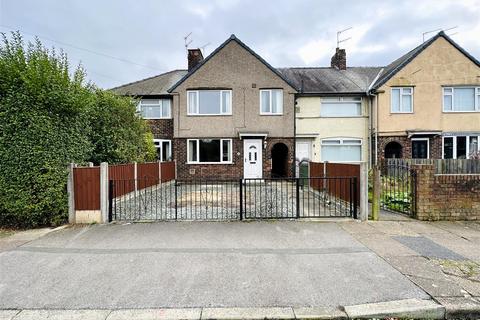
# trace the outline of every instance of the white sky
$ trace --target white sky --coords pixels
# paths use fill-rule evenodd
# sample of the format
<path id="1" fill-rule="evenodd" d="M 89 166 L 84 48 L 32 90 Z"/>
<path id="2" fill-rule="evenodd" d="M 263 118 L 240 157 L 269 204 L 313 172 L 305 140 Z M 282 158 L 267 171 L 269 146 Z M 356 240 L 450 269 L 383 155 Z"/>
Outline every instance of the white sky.
<path id="1" fill-rule="evenodd" d="M 336 45 L 336 31 L 349 27 L 354 28 L 343 35 L 352 39 L 342 44 L 347 51 L 347 66 L 374 66 L 385 65 L 421 43 L 423 32 L 440 28 L 459 27 L 446 34 L 456 33 L 451 37 L 479 60 L 480 58 L 480 0 L 445 1 L 441 0 L 350 1 L 238 0 L 183 1 L 149 0 L 0 0 L 0 33 L 15 30 L 23 31 L 26 41 L 34 38 L 29 34 L 37 34 L 47 47 L 64 48 L 73 66 L 82 62 L 91 80 L 101 87 L 108 88 L 178 68 L 186 68 L 186 58 L 183 36 L 193 31 L 191 47 L 199 47 L 211 43 L 204 49 L 207 55 L 233 33 L 275 67 L 302 66 L 328 66 Z"/>

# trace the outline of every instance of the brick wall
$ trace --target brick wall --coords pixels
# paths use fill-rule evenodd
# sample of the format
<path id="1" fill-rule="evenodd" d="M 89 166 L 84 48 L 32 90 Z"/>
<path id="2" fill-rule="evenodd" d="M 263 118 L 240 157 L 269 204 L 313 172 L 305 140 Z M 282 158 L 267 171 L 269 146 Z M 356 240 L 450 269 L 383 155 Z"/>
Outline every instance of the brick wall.
<path id="1" fill-rule="evenodd" d="M 413 165 L 417 173 L 417 181 L 416 185 L 417 191 L 416 218 L 420 220 L 480 220 L 480 175 L 435 175 L 435 170 L 434 165 Z"/>
<path id="2" fill-rule="evenodd" d="M 232 152 L 233 164 L 187 164 L 187 139 L 181 138 L 175 138 L 173 144 L 174 157 L 177 163 L 177 175 L 179 179 L 207 178 L 216 179 L 239 179 L 243 177 L 243 140 L 239 139 L 232 139 L 233 148 Z M 266 178 L 271 176 L 272 159 L 271 158 L 271 149 L 276 143 L 281 142 L 285 144 L 288 148 L 288 175 L 293 177 L 293 170 L 292 165 L 294 157 L 294 138 L 266 138 L 267 144 L 265 149 L 263 149 L 263 176 Z"/>
<path id="3" fill-rule="evenodd" d="M 152 119 L 150 120 L 146 120 L 151 129 L 155 139 L 172 139 L 173 137 L 173 119 Z"/>

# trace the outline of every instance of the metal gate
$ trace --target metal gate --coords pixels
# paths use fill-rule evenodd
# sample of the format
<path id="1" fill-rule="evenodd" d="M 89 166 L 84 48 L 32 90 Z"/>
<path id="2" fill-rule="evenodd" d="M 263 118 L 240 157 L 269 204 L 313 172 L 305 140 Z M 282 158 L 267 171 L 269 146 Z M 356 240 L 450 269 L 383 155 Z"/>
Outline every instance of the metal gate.
<path id="1" fill-rule="evenodd" d="M 121 180 L 110 180 L 109 187 L 109 213 L 110 221 L 160 220 L 233 220 L 256 219 L 285 219 L 335 217 L 348 217 L 357 218 L 358 206 L 358 185 L 356 177 L 322 177 L 318 178 L 285 178 L 213 180 L 197 180 L 179 179 L 163 183 L 153 179 Z"/>
<path id="2" fill-rule="evenodd" d="M 385 161 L 381 168 L 381 197 L 380 195 L 381 208 L 385 210 L 406 214 L 410 216 L 414 216 L 416 208 L 416 173 L 414 169 L 412 169 L 408 163 L 398 163 Z"/>

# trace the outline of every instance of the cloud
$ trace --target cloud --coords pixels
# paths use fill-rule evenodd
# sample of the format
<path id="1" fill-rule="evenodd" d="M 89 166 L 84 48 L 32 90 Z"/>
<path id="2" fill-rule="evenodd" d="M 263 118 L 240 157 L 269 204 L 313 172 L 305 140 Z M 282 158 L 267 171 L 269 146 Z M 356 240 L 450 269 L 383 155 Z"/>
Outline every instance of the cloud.
<path id="1" fill-rule="evenodd" d="M 186 66 L 186 56 L 183 37 L 191 31 L 192 47 L 212 43 L 206 49 L 207 54 L 211 52 L 233 33 L 274 66 L 328 66 L 336 45 L 336 32 L 347 27 L 354 27 L 343 35 L 352 39 L 341 44 L 347 51 L 347 65 L 386 65 L 419 44 L 425 31 L 459 25 L 453 38 L 475 57 L 480 58 L 480 43 L 477 38 L 480 33 L 480 0 L 449 1 L 445 0 L 385 0 L 381 1 L 367 0 L 357 1 L 315 0 L 278 0 L 274 1 L 262 0 L 102 0 L 63 1 L 53 0 L 0 0 L 0 20 L 2 25 L 9 25 L 28 32 L 39 34 L 58 41 L 129 60 L 148 67 L 138 66 L 73 48 L 64 46 L 74 65 L 81 61 L 89 73 L 90 78 L 99 85 L 107 88 Z M 47 46 L 63 47 L 59 43 L 44 41 Z M 1 32 L 9 29 L 0 27 Z"/>

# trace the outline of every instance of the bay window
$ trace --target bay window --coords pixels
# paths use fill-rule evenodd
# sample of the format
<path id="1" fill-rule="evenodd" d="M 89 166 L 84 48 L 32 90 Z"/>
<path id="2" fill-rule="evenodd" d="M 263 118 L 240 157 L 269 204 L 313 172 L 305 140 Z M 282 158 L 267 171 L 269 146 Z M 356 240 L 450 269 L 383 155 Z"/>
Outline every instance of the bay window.
<path id="1" fill-rule="evenodd" d="M 342 162 L 358 162 L 362 160 L 361 151 L 362 143 L 361 139 L 341 138 L 333 138 L 329 139 L 321 139 L 321 161 Z"/>
<path id="2" fill-rule="evenodd" d="M 480 87 L 443 87 L 443 112 L 480 112 Z"/>
<path id="3" fill-rule="evenodd" d="M 283 89 L 266 89 L 264 90 L 260 90 L 260 114 L 265 115 L 279 115 L 283 114 Z"/>
<path id="4" fill-rule="evenodd" d="M 467 135 L 463 136 L 444 136 L 442 145 L 443 153 L 443 159 L 468 159 L 474 154 L 480 151 L 479 140 L 480 142 L 480 136 L 474 135 Z"/>
<path id="5" fill-rule="evenodd" d="M 170 99 L 141 99 L 138 106 L 138 110 L 144 119 L 154 119 L 171 118 L 171 103 Z"/>
<path id="6" fill-rule="evenodd" d="M 232 115 L 232 90 L 196 90 L 194 91 L 187 91 L 187 115 Z"/>
<path id="7" fill-rule="evenodd" d="M 321 101 L 321 107 L 320 109 L 322 117 L 357 117 L 362 115 L 361 104 L 361 97 L 324 97 Z"/>
<path id="8" fill-rule="evenodd" d="M 391 113 L 413 113 L 413 87 L 399 87 L 397 88 L 391 88 Z"/>
<path id="9" fill-rule="evenodd" d="M 188 163 L 232 163 L 232 139 L 188 139 L 187 144 L 187 151 Z"/>

